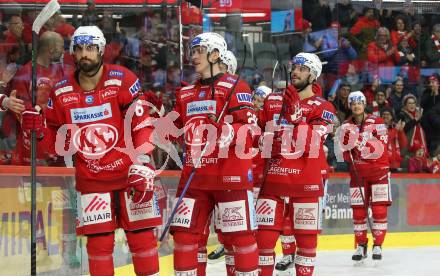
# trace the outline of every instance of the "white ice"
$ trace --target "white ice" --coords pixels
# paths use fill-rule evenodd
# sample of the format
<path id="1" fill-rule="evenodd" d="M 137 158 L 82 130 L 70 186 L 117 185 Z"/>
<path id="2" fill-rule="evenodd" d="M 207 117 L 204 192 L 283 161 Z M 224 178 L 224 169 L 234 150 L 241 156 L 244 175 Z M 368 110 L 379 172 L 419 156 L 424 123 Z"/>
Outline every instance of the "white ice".
<path id="1" fill-rule="evenodd" d="M 355 266 L 351 258 L 353 251 L 319 251 L 318 253 L 316 266 L 314 276 L 330 276 L 334 275 L 339 276 L 407 276 L 440 276 L 440 247 L 422 247 L 420 248 L 410 248 L 390 249 L 384 248 L 383 253 L 383 260 L 379 262 L 376 266 L 371 259 L 371 249 L 368 253 L 369 257 L 362 266 Z M 214 264 L 208 264 L 207 271 L 207 275 L 212 276 L 226 275 L 224 260 Z M 275 272 L 274 275 L 284 276 L 285 275 L 295 275 L 294 270 L 292 269 L 288 272 Z"/>

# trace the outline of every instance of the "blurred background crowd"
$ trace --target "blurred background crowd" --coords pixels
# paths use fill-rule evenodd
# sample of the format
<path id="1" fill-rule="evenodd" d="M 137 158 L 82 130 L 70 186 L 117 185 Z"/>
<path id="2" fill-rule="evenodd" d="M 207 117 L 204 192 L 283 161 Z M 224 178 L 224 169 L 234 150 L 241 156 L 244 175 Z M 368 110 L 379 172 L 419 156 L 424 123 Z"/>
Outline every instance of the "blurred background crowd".
<path id="1" fill-rule="evenodd" d="M 145 90 L 150 90 L 168 113 L 173 108 L 176 90 L 181 86 L 181 81 L 193 82 L 196 77 L 190 64 L 187 46 L 192 37 L 203 31 L 216 31 L 225 36 L 229 48 L 237 56 L 239 73 L 253 89 L 262 84 L 275 88 L 287 78 L 281 69 L 297 53 L 303 51 L 316 53 L 323 62 L 323 75 L 318 81 L 323 89 L 323 96 L 335 105 L 339 125 L 350 115 L 347 99 L 349 92 L 360 90 L 365 94 L 368 102 L 368 112 L 383 117 L 389 128 L 388 147 L 387 151 L 392 161 L 392 172 L 423 172 L 440 173 L 440 4 L 433 1 L 407 1 L 293 0 L 262 0 L 256 8 L 246 1 L 231 0 L 209 1 L 194 3 L 171 1 L 123 1 L 110 5 L 92 1 L 73 2 L 68 5 L 61 4 L 62 9 L 47 22 L 40 33 L 40 39 L 45 31 L 58 33 L 63 39 L 62 43 L 44 43 L 38 50 L 38 56 L 46 57 L 46 67 L 53 65 L 75 68 L 69 52 L 70 39 L 76 27 L 83 25 L 98 25 L 103 31 L 107 41 L 103 62 L 121 64 L 137 74 Z M 30 99 L 29 92 L 30 75 L 26 68 L 31 59 L 31 26 L 42 5 L 0 2 L 0 93 L 8 94 L 15 89 L 20 98 Z M 9 112 L 0 114 L 0 164 L 26 165 L 20 148 L 29 144 L 28 137 L 19 137 L 19 115 Z M 326 141 L 329 163 L 335 171 L 347 171 L 346 163 L 337 162 L 334 153 L 334 136 L 330 135 Z M 154 154 L 157 164 L 165 163 L 167 154 L 159 150 Z M 37 82 L 39 93 L 49 86 L 42 76 Z M 42 165 L 55 165 L 51 156 L 38 161 Z M 170 161 L 166 168 L 177 169 L 176 165 Z"/>

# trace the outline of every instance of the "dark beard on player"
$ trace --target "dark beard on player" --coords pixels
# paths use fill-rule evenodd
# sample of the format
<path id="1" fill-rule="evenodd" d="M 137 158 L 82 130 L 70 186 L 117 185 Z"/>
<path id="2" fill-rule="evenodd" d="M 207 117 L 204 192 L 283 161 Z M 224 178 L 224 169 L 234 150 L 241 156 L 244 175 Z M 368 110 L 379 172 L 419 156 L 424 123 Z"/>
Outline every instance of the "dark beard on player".
<path id="1" fill-rule="evenodd" d="M 78 69 L 87 75 L 89 75 L 97 72 L 101 66 L 101 64 L 102 66 L 101 59 L 99 61 L 95 62 L 88 60 L 90 62 L 86 63 L 81 62 L 81 60 L 77 63 Z"/>
<path id="2" fill-rule="evenodd" d="M 309 84 L 308 79 L 307 79 L 303 81 L 301 81 L 293 82 L 293 85 L 298 91 L 299 92 L 306 88 Z"/>

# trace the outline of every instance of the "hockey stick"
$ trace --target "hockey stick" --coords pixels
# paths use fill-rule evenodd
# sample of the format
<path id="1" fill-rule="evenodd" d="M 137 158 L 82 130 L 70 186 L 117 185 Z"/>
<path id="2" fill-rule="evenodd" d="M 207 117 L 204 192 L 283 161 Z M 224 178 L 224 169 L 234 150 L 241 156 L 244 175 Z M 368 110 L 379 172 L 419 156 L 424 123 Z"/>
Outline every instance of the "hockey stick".
<path id="1" fill-rule="evenodd" d="M 281 124 L 282 120 L 282 117 L 284 117 L 284 114 L 287 107 L 284 99 L 285 94 L 288 87 L 289 80 L 288 79 L 288 70 L 286 66 L 284 64 L 282 67 L 285 72 L 286 82 L 286 86 L 282 96 L 282 105 L 280 113 L 276 123 L 277 126 Z M 272 158 L 272 152 L 271 155 L 269 159 L 265 164 L 264 168 L 262 184 L 263 186 L 266 180 L 270 165 L 269 163 Z M 264 147 L 264 140 L 263 143 L 263 149 Z M 274 137 L 275 139 L 275 135 L 274 133 Z M 273 147 L 273 143 L 272 141 L 272 145 Z M 277 63 L 275 64 L 278 64 L 278 60 Z"/>
<path id="2" fill-rule="evenodd" d="M 34 107 L 36 104 L 37 67 L 36 61 L 38 45 L 38 35 L 42 27 L 60 8 L 60 6 L 57 0 L 50 0 L 41 11 L 33 22 L 32 29 L 32 83 L 31 87 L 32 97 L 32 106 Z M 37 216 L 36 207 L 36 151 L 36 133 L 34 129 L 31 132 L 31 275 L 33 276 L 37 274 L 36 254 L 36 214 Z"/>
<path id="3" fill-rule="evenodd" d="M 351 151 L 350 149 L 349 153 L 351 164 L 352 162 L 353 171 L 355 175 L 357 186 L 361 195 L 362 202 L 364 206 L 364 208 L 366 212 L 367 219 L 367 223 L 370 229 L 370 232 L 373 233 L 373 231 L 371 221 L 369 217 L 368 206 L 363 193 L 361 183 L 359 183 L 360 178 L 357 170 L 354 163 L 354 159 Z M 373 243 L 375 239 L 374 235 L 373 234 Z"/>
<path id="4" fill-rule="evenodd" d="M 273 69 L 272 74 L 272 82 L 271 86 L 273 92 L 274 90 L 274 80 L 277 67 L 278 67 L 279 61 L 277 60 Z"/>
<path id="5" fill-rule="evenodd" d="M 159 240 L 162 241 L 167 233 L 173 220 L 178 208 L 182 201 L 196 173 L 197 169 L 201 162 L 202 157 L 208 148 L 210 142 L 208 141 L 201 152 L 200 156 L 194 165 L 191 172 L 189 177 L 172 211 Z M 220 122 L 221 119 L 226 111 L 226 109 L 229 105 L 231 99 L 237 85 L 240 79 L 240 75 L 241 74 L 237 73 L 237 78 L 234 83 L 223 107 L 218 118 L 216 119 L 216 123 Z M 244 44 L 244 56 L 241 68 L 240 69 L 244 68 L 246 57 L 246 50 L 247 52 L 246 44 Z"/>

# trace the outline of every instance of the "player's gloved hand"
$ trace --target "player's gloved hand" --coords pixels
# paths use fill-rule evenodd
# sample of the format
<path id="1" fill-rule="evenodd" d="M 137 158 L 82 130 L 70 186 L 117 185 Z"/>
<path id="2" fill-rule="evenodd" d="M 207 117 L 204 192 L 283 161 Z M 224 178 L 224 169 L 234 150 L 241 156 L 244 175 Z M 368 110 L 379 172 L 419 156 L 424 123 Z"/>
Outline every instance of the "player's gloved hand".
<path id="1" fill-rule="evenodd" d="M 146 202 L 152 199 L 154 192 L 154 179 L 156 175 L 155 170 L 150 164 L 145 164 L 143 165 L 131 165 L 129 169 L 128 176 L 128 184 L 127 191 L 129 195 L 134 203 Z"/>
<path id="2" fill-rule="evenodd" d="M 35 131 L 36 133 L 36 137 L 40 139 L 43 135 L 44 129 L 44 119 L 43 115 L 41 111 L 42 110 L 38 105 L 34 108 L 28 108 L 24 111 L 21 114 L 22 119 L 21 126 L 23 131 L 26 132 Z"/>
<path id="3" fill-rule="evenodd" d="M 285 112 L 283 117 L 289 122 L 293 124 L 295 124 L 299 123 L 302 117 L 302 112 L 300 104 L 300 99 L 296 90 L 293 86 L 288 86 L 286 90 L 285 91 L 283 101 L 284 101 L 285 109 L 284 113 Z"/>
<path id="4" fill-rule="evenodd" d="M 219 122 L 217 122 L 215 117 L 214 115 L 210 115 L 208 116 L 209 120 L 209 123 L 213 125 L 216 128 L 217 132 L 217 144 L 218 142 L 220 148 L 222 148 L 230 146 L 235 136 L 235 132 L 231 124 L 227 123 L 222 120 Z"/>

